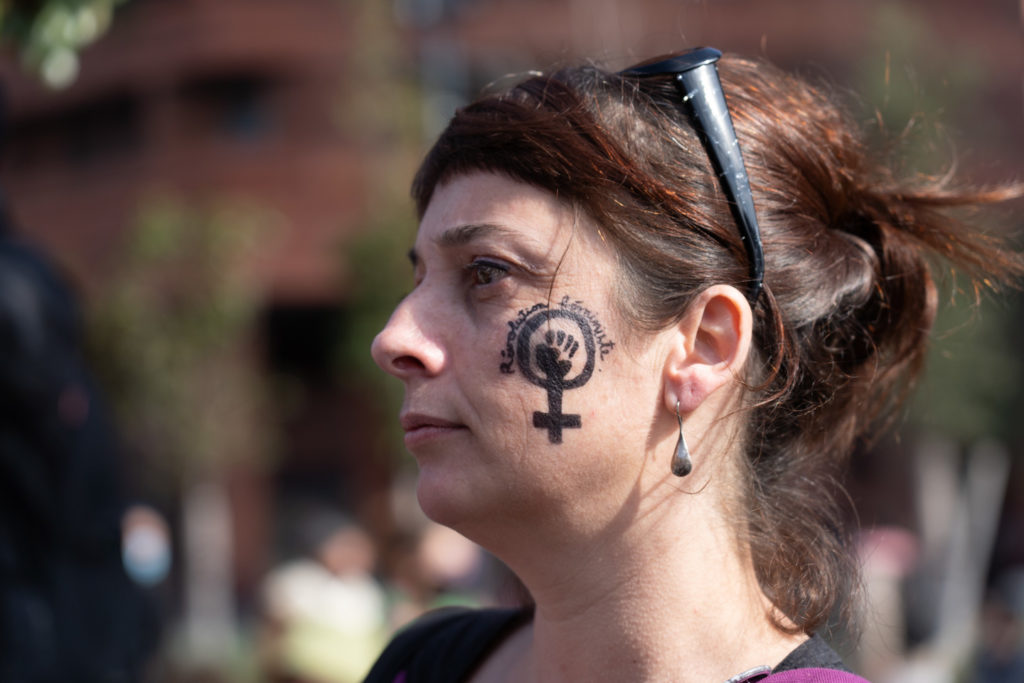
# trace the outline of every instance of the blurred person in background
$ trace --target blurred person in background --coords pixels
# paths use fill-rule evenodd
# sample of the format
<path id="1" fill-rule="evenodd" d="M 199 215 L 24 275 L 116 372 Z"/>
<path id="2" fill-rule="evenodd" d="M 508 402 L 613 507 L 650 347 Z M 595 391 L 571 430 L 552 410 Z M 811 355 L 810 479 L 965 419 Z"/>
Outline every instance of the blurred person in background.
<path id="1" fill-rule="evenodd" d="M 154 608 L 127 575 L 122 564 L 121 529 L 124 501 L 120 488 L 116 441 L 103 404 L 82 357 L 80 320 L 73 295 L 45 256 L 15 234 L 7 216 L 0 206 L 0 680 L 13 683 L 45 681 L 138 681 L 156 644 L 158 628 Z"/>
<path id="2" fill-rule="evenodd" d="M 157 644 L 159 626 L 154 606 L 128 577 L 122 564 L 121 535 L 125 504 L 121 488 L 116 439 L 102 398 L 82 356 L 82 328 L 75 296 L 45 254 L 17 234 L 0 189 L 0 681 L 18 683 L 61 681 L 106 682 L 139 681 Z M 6 131 L 6 101 L 0 90 L 0 152 Z"/>
<path id="3" fill-rule="evenodd" d="M 377 555 L 372 539 L 360 526 L 335 514 L 318 513 L 307 519 L 301 534 L 307 547 L 306 555 L 286 563 L 270 572 L 263 583 L 264 634 L 262 641 L 262 664 L 268 680 L 280 683 L 355 683 L 363 678 L 386 639 L 388 627 L 384 589 L 373 576 Z"/>
<path id="4" fill-rule="evenodd" d="M 501 569 L 490 567 L 487 557 L 478 546 L 448 527 L 429 521 L 417 534 L 404 534 L 395 541 L 393 553 L 397 556 L 388 579 L 390 596 L 389 619 L 392 627 L 401 627 L 428 610 L 450 606 L 479 606 L 487 602 L 487 596 L 497 592 L 492 573 L 499 573 Z"/>
<path id="5" fill-rule="evenodd" d="M 994 202 L 1020 194 L 1016 188 L 983 192 L 928 178 L 900 178 L 867 151 L 863 134 L 829 93 L 767 64 L 703 48 L 612 73 L 589 65 L 533 76 L 460 109 L 424 160 L 412 186 L 421 221 L 411 256 L 415 284 L 373 344 L 373 359 L 405 385 L 400 423 L 419 468 L 418 499 L 427 515 L 472 539 L 504 561 L 523 581 L 534 602 L 523 608 L 443 611 L 427 615 L 395 637 L 367 679 L 372 682 L 463 681 L 858 681 L 817 633 L 833 615 L 848 615 L 859 578 L 838 480 L 856 441 L 876 434 L 922 366 L 938 299 L 932 273 L 938 256 L 983 287 L 1016 281 L 1023 263 L 1002 241 L 949 216 L 946 209 Z"/>

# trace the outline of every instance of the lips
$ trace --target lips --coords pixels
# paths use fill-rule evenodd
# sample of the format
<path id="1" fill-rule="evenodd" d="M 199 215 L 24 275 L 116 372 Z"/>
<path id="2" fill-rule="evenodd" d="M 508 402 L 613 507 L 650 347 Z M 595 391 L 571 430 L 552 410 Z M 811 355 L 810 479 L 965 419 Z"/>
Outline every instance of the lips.
<path id="1" fill-rule="evenodd" d="M 400 423 L 405 433 L 405 445 L 411 450 L 415 447 L 435 439 L 442 438 L 467 429 L 465 425 L 441 418 L 420 413 L 411 412 L 400 415 Z"/>

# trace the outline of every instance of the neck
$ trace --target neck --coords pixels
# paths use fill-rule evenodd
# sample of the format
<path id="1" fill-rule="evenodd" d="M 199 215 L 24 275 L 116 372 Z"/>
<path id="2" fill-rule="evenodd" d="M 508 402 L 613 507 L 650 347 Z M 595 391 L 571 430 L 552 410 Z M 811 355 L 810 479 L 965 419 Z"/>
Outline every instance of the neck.
<path id="1" fill-rule="evenodd" d="M 546 548 L 559 548 L 558 556 L 505 558 L 531 591 L 537 605 L 533 626 L 517 637 L 516 680 L 548 681 L 625 680 L 724 681 L 742 671 L 761 665 L 774 666 L 805 638 L 782 633 L 771 624 L 769 603 L 758 587 L 752 566 L 728 524 L 714 510 L 713 495 L 681 495 L 673 479 L 660 497 L 649 492 L 638 498 L 650 504 L 626 521 L 609 525 L 600 533 L 571 542 L 563 538 Z"/>

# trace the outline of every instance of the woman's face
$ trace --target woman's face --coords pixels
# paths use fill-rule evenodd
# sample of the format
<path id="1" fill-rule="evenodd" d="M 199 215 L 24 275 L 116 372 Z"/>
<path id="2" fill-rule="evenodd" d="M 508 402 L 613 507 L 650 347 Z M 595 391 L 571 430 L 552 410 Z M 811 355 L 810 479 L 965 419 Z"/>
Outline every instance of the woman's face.
<path id="1" fill-rule="evenodd" d="M 640 474 L 648 449 L 653 447 L 652 426 L 661 409 L 661 353 L 656 336 L 627 344 L 613 304 L 619 288 L 615 259 L 594 226 L 548 192 L 497 175 L 478 173 L 456 178 L 437 189 L 421 223 L 412 256 L 416 284 L 373 343 L 372 354 L 378 365 L 404 382 L 405 396 L 400 418 L 407 447 L 420 465 L 418 496 L 427 515 L 476 539 L 506 522 L 567 525 L 601 524 L 622 505 Z"/>

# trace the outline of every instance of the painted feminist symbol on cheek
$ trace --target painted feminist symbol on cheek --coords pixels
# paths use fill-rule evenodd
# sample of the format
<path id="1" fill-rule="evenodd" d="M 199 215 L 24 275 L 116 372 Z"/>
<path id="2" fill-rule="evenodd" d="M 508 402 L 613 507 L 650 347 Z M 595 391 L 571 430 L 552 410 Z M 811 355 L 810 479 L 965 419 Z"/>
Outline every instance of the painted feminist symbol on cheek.
<path id="1" fill-rule="evenodd" d="M 571 302 L 566 296 L 557 308 L 550 308 L 545 304 L 537 304 L 530 309 L 521 311 L 516 320 L 508 322 L 510 328 L 501 366 L 502 372 L 513 373 L 513 365 L 517 365 L 525 379 L 547 391 L 547 412 L 537 411 L 533 412 L 533 427 L 546 429 L 550 443 L 562 443 L 564 429 L 582 427 L 581 415 L 563 413 L 563 392 L 581 387 L 591 379 L 599 354 L 602 359 L 615 345 L 605 338 L 603 329 L 594 315 L 577 302 Z"/>

